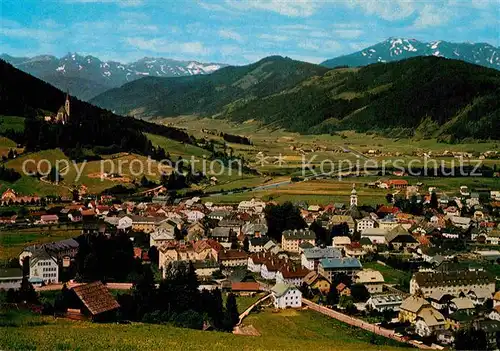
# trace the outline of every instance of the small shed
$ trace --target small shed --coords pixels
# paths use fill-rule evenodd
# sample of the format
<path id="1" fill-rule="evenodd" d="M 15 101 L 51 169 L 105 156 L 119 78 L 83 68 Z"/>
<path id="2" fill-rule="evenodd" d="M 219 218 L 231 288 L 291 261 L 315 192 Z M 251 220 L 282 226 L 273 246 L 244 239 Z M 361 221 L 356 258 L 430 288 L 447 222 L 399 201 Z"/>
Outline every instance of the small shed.
<path id="1" fill-rule="evenodd" d="M 120 306 L 116 300 L 103 283 L 99 281 L 78 286 L 71 288 L 81 303 L 80 312 L 84 315 L 86 315 L 94 321 L 101 321 L 112 320 L 116 311 Z"/>

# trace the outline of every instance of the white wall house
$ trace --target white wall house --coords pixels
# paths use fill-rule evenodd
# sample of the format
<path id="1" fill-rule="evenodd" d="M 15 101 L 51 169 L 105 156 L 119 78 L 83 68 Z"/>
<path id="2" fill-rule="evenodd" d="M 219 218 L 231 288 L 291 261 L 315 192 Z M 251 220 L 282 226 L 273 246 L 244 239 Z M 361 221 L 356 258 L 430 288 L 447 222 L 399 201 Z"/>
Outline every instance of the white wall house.
<path id="1" fill-rule="evenodd" d="M 56 259 L 48 254 L 44 251 L 40 251 L 33 254 L 30 259 L 30 273 L 29 278 L 30 280 L 35 278 L 40 279 L 46 284 L 53 283 L 57 283 L 59 280 L 59 267 Z"/>
<path id="2" fill-rule="evenodd" d="M 368 216 L 356 221 L 356 230 L 361 233 L 363 233 L 366 229 L 370 228 L 374 228 L 375 222 L 375 220 Z"/>
<path id="3" fill-rule="evenodd" d="M 298 308 L 302 306 L 301 297 L 302 299 L 302 294 L 299 289 L 294 286 L 282 283 L 278 283 L 272 288 L 271 292 L 273 297 L 273 303 L 275 308 L 283 309 L 288 308 Z"/>

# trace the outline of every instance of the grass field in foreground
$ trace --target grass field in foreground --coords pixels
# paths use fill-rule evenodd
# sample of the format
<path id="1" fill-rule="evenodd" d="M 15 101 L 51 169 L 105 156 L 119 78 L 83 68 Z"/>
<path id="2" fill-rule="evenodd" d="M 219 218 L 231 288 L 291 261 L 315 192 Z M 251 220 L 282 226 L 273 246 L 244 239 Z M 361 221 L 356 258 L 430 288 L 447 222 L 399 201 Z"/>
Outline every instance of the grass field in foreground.
<path id="1" fill-rule="evenodd" d="M 0 260 L 8 259 L 18 257 L 18 256 L 24 247 L 36 244 L 40 244 L 50 242 L 71 238 L 80 235 L 80 230 L 76 229 L 60 229 L 44 230 L 33 228 L 29 229 L 19 230 L 0 231 Z"/>
<path id="2" fill-rule="evenodd" d="M 101 350 L 105 349 L 128 350 L 279 350 L 404 350 L 400 348 L 386 345 L 370 345 L 370 333 L 346 325 L 311 311 L 284 311 L 280 313 L 263 312 L 249 316 L 247 320 L 261 332 L 263 336 L 240 336 L 222 332 L 202 331 L 178 328 L 166 325 L 153 325 L 134 323 L 129 325 L 111 324 L 97 324 L 79 321 L 55 320 L 51 317 L 40 317 L 28 316 L 21 318 L 5 314 L 0 315 L 0 319 L 7 321 L 13 318 L 12 323 L 5 322 L 0 325 L 12 325 L 0 328 L 0 349 L 11 350 Z M 376 339 L 383 342 L 395 343 L 386 339 Z"/>

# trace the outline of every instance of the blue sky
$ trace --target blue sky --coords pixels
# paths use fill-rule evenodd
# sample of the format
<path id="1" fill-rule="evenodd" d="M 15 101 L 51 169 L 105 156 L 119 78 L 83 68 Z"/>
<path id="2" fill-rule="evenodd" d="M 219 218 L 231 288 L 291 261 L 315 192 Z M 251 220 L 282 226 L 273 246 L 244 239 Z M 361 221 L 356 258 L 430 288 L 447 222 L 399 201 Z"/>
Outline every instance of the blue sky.
<path id="1" fill-rule="evenodd" d="M 277 54 L 316 63 L 326 59 L 353 52 L 391 37 L 413 38 L 424 41 L 443 40 L 458 42 L 487 42 L 496 46 L 500 46 L 500 6 L 497 0 L 441 0 L 419 1 L 397 0 L 289 0 L 219 0 L 0 0 L 0 52 L 18 56 L 31 56 L 41 54 L 64 55 L 69 52 L 94 55 L 102 59 L 129 62 L 148 56 L 239 64 L 245 64 L 273 54 Z"/>

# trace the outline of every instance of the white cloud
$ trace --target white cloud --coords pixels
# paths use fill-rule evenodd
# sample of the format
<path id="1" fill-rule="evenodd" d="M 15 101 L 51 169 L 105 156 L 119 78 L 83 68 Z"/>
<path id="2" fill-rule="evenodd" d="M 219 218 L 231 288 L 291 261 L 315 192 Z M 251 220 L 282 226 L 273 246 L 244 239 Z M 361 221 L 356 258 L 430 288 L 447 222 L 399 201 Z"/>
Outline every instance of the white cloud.
<path id="1" fill-rule="evenodd" d="M 210 53 L 210 50 L 204 46 L 201 42 L 179 42 L 171 41 L 164 39 L 154 38 L 156 39 L 147 39 L 140 37 L 129 37 L 125 38 L 125 42 L 134 47 L 141 50 L 154 52 L 157 53 L 184 54 L 204 56 Z"/>
<path id="2" fill-rule="evenodd" d="M 408 17 L 414 13 L 416 9 L 415 3 L 407 0 L 348 0 L 345 4 L 351 8 L 358 7 L 362 9 L 366 13 L 370 15 L 375 15 L 385 20 L 392 21 L 396 20 L 400 20 Z"/>
<path id="3" fill-rule="evenodd" d="M 347 39 L 354 39 L 359 37 L 364 34 L 364 31 L 360 29 L 338 29 L 340 30 L 336 30 L 333 32 L 336 38 Z"/>
<path id="4" fill-rule="evenodd" d="M 86 4 L 101 3 L 112 3 L 116 4 L 121 7 L 135 7 L 139 6 L 143 4 L 143 0 L 65 0 L 64 2 L 69 4 L 82 3 L 80 4 L 88 3 Z"/>
<path id="5" fill-rule="evenodd" d="M 281 42 L 289 40 L 289 37 L 284 35 L 278 35 L 266 34 L 262 34 L 258 36 L 261 39 L 268 40 L 276 42 Z"/>
<path id="6" fill-rule="evenodd" d="M 234 40 L 238 42 L 243 42 L 244 40 L 242 36 L 238 33 L 234 31 L 225 29 L 219 30 L 219 34 L 222 38 Z"/>
<path id="7" fill-rule="evenodd" d="M 338 42 L 333 40 L 305 40 L 298 43 L 299 47 L 306 50 L 314 51 L 326 53 L 334 53 L 341 49 L 342 45 Z"/>
<path id="8" fill-rule="evenodd" d="M 443 6 L 439 7 L 428 4 L 426 4 L 422 9 L 413 24 L 413 28 L 419 29 L 431 27 L 441 26 L 448 23 L 454 16 L 454 12 L 450 9 Z"/>
<path id="9" fill-rule="evenodd" d="M 226 4 L 231 7 L 240 10 L 244 10 L 253 9 L 273 12 L 290 17 L 308 17 L 314 14 L 318 8 L 322 5 L 320 1 L 304 0 L 250 0 L 246 1 L 232 0 L 226 0 Z"/>

